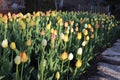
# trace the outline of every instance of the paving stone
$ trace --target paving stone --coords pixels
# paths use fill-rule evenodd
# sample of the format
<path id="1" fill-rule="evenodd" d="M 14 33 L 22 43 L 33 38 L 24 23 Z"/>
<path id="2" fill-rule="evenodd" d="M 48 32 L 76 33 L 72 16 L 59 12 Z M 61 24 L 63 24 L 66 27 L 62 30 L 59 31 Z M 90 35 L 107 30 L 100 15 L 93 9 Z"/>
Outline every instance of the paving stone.
<path id="1" fill-rule="evenodd" d="M 118 39 L 116 43 L 115 42 L 111 48 L 109 48 L 103 52 L 102 53 L 102 62 L 97 63 L 98 67 L 97 65 L 97 71 L 98 69 L 97 74 L 98 75 L 94 75 L 87 79 L 90 80 L 120 80 L 120 39 Z"/>
<path id="2" fill-rule="evenodd" d="M 117 42 L 120 42 L 120 39 L 118 39 Z"/>
<path id="3" fill-rule="evenodd" d="M 89 80 L 109 80 L 107 78 L 100 76 L 93 76 L 89 78 L 87 79 Z"/>
<path id="4" fill-rule="evenodd" d="M 120 42 L 117 42 L 112 45 L 119 46 L 120 46 Z"/>
<path id="5" fill-rule="evenodd" d="M 109 80 L 107 77 L 107 76 L 111 78 L 113 80 L 120 80 L 120 65 L 113 65 L 106 63 L 99 62 L 98 65 L 97 70 L 98 68 L 98 73 L 103 76 L 107 78 Z"/>
<path id="6" fill-rule="evenodd" d="M 102 55 L 105 56 L 120 56 L 120 52 L 113 51 L 111 48 L 109 48 L 103 52 Z"/>
<path id="7" fill-rule="evenodd" d="M 99 78 L 102 80 L 119 80 L 115 78 L 102 72 L 100 71 L 96 73 L 99 74 Z M 97 80 L 97 79 L 96 78 L 96 80 Z M 99 80 L 99 79 L 98 78 L 98 80 Z"/>
<path id="8" fill-rule="evenodd" d="M 120 52 L 120 45 L 115 45 L 117 46 L 112 46 L 111 48 L 113 51 Z"/>
<path id="9" fill-rule="evenodd" d="M 116 65 L 120 65 L 120 56 L 103 56 L 103 59 L 102 59 L 104 62 Z"/>

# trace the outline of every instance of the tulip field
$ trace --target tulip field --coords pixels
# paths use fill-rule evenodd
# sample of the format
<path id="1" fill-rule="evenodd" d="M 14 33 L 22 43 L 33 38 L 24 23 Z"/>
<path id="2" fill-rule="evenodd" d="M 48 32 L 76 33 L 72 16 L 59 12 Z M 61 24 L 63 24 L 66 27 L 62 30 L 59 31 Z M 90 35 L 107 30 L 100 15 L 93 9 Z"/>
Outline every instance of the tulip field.
<path id="1" fill-rule="evenodd" d="M 0 14 L 0 80 L 79 80 L 81 74 L 85 73 L 86 69 L 90 66 L 89 61 L 93 60 L 93 59 L 97 53 L 98 49 L 108 47 L 111 43 L 112 41 L 116 39 L 118 35 L 119 29 L 117 22 L 114 17 L 115 16 L 108 16 L 104 14 L 91 13 L 85 12 L 70 12 L 52 11 L 48 11 L 44 12 L 38 11 L 39 12 L 28 13 L 23 15 L 22 13 L 14 14 L 9 13 L 7 14 Z"/>

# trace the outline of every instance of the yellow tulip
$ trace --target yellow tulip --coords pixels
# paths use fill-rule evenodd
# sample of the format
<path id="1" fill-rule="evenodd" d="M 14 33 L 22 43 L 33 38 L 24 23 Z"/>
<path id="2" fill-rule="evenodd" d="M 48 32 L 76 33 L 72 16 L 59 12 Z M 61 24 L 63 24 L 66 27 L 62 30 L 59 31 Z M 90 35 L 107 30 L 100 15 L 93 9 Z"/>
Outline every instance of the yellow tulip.
<path id="1" fill-rule="evenodd" d="M 53 27 L 51 30 L 51 33 L 55 32 L 54 31 Z"/>
<path id="2" fill-rule="evenodd" d="M 63 38 L 64 42 L 68 42 L 68 35 L 64 35 L 64 40 Z"/>
<path id="3" fill-rule="evenodd" d="M 54 32 L 53 32 L 56 36 L 57 34 L 57 30 L 54 30 Z"/>
<path id="4" fill-rule="evenodd" d="M 57 72 L 56 75 L 56 79 L 59 80 L 60 78 L 60 72 Z"/>
<path id="5" fill-rule="evenodd" d="M 62 18 L 59 18 L 58 20 L 58 24 L 59 23 L 63 22 Z"/>
<path id="6" fill-rule="evenodd" d="M 26 29 L 26 25 L 20 18 L 19 21 L 18 21 L 20 25 L 21 30 L 22 29 Z"/>
<path id="7" fill-rule="evenodd" d="M 82 66 L 82 60 L 78 59 L 75 65 L 78 69 L 79 68 Z"/>
<path id="8" fill-rule="evenodd" d="M 89 41 L 90 37 L 88 36 L 86 36 L 86 41 Z"/>
<path id="9" fill-rule="evenodd" d="M 92 27 L 91 24 L 87 24 L 89 25 L 86 27 L 91 28 Z"/>
<path id="10" fill-rule="evenodd" d="M 51 24 L 52 23 L 50 23 L 46 25 L 46 29 L 50 30 Z"/>
<path id="11" fill-rule="evenodd" d="M 33 20 L 30 22 L 30 26 L 33 27 L 35 24 Z"/>
<path id="12" fill-rule="evenodd" d="M 15 48 L 16 50 L 16 46 L 15 42 L 11 42 L 10 47 L 10 48 L 14 50 Z"/>
<path id="13" fill-rule="evenodd" d="M 27 46 L 31 46 L 31 40 L 29 38 L 26 43 Z"/>
<path id="14" fill-rule="evenodd" d="M 80 31 L 77 35 L 77 39 L 80 40 L 82 37 L 82 33 Z"/>
<path id="15" fill-rule="evenodd" d="M 85 36 L 88 35 L 88 30 L 87 29 L 83 29 L 83 33 Z"/>
<path id="16" fill-rule="evenodd" d="M 63 52 L 61 55 L 61 59 L 64 60 L 68 58 L 68 53 L 67 52 Z"/>

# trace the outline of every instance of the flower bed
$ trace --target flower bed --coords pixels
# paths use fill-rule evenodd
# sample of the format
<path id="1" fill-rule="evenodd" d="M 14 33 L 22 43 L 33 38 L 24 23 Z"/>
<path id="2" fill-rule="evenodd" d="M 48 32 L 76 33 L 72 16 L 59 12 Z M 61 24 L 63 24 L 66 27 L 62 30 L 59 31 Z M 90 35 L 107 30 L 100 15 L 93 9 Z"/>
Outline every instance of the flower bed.
<path id="1" fill-rule="evenodd" d="M 80 75 L 85 72 L 85 69 L 89 67 L 89 61 L 93 59 L 96 51 L 95 50 L 93 54 L 93 49 L 97 49 L 108 46 L 112 40 L 116 39 L 118 30 L 117 23 L 113 16 L 108 17 L 107 15 L 93 14 L 92 14 L 85 12 L 65 12 L 47 11 L 46 13 L 38 12 L 33 12 L 33 14 L 28 13 L 24 15 L 21 13 L 17 14 L 13 14 L 7 13 L 9 14 L 5 15 L 0 14 L 0 44 L 1 42 L 0 51 L 0 79 L 4 79 L 29 80 L 29 79 L 36 80 L 63 80 L 65 79 L 70 80 L 74 80 L 79 79 Z"/>

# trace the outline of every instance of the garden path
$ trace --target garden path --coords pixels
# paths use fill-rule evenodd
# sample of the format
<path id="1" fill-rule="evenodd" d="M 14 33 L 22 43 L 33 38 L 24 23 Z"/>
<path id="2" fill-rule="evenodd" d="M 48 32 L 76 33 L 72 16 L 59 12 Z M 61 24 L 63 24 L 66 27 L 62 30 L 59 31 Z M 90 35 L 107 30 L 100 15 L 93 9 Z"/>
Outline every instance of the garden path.
<path id="1" fill-rule="evenodd" d="M 120 39 L 118 39 L 116 43 L 115 42 L 111 48 L 109 48 L 102 53 L 102 58 L 103 56 L 102 60 L 103 58 L 102 62 L 98 62 L 97 65 L 97 74 L 93 76 L 92 75 L 89 79 L 88 77 L 88 80 L 120 80 Z"/>

